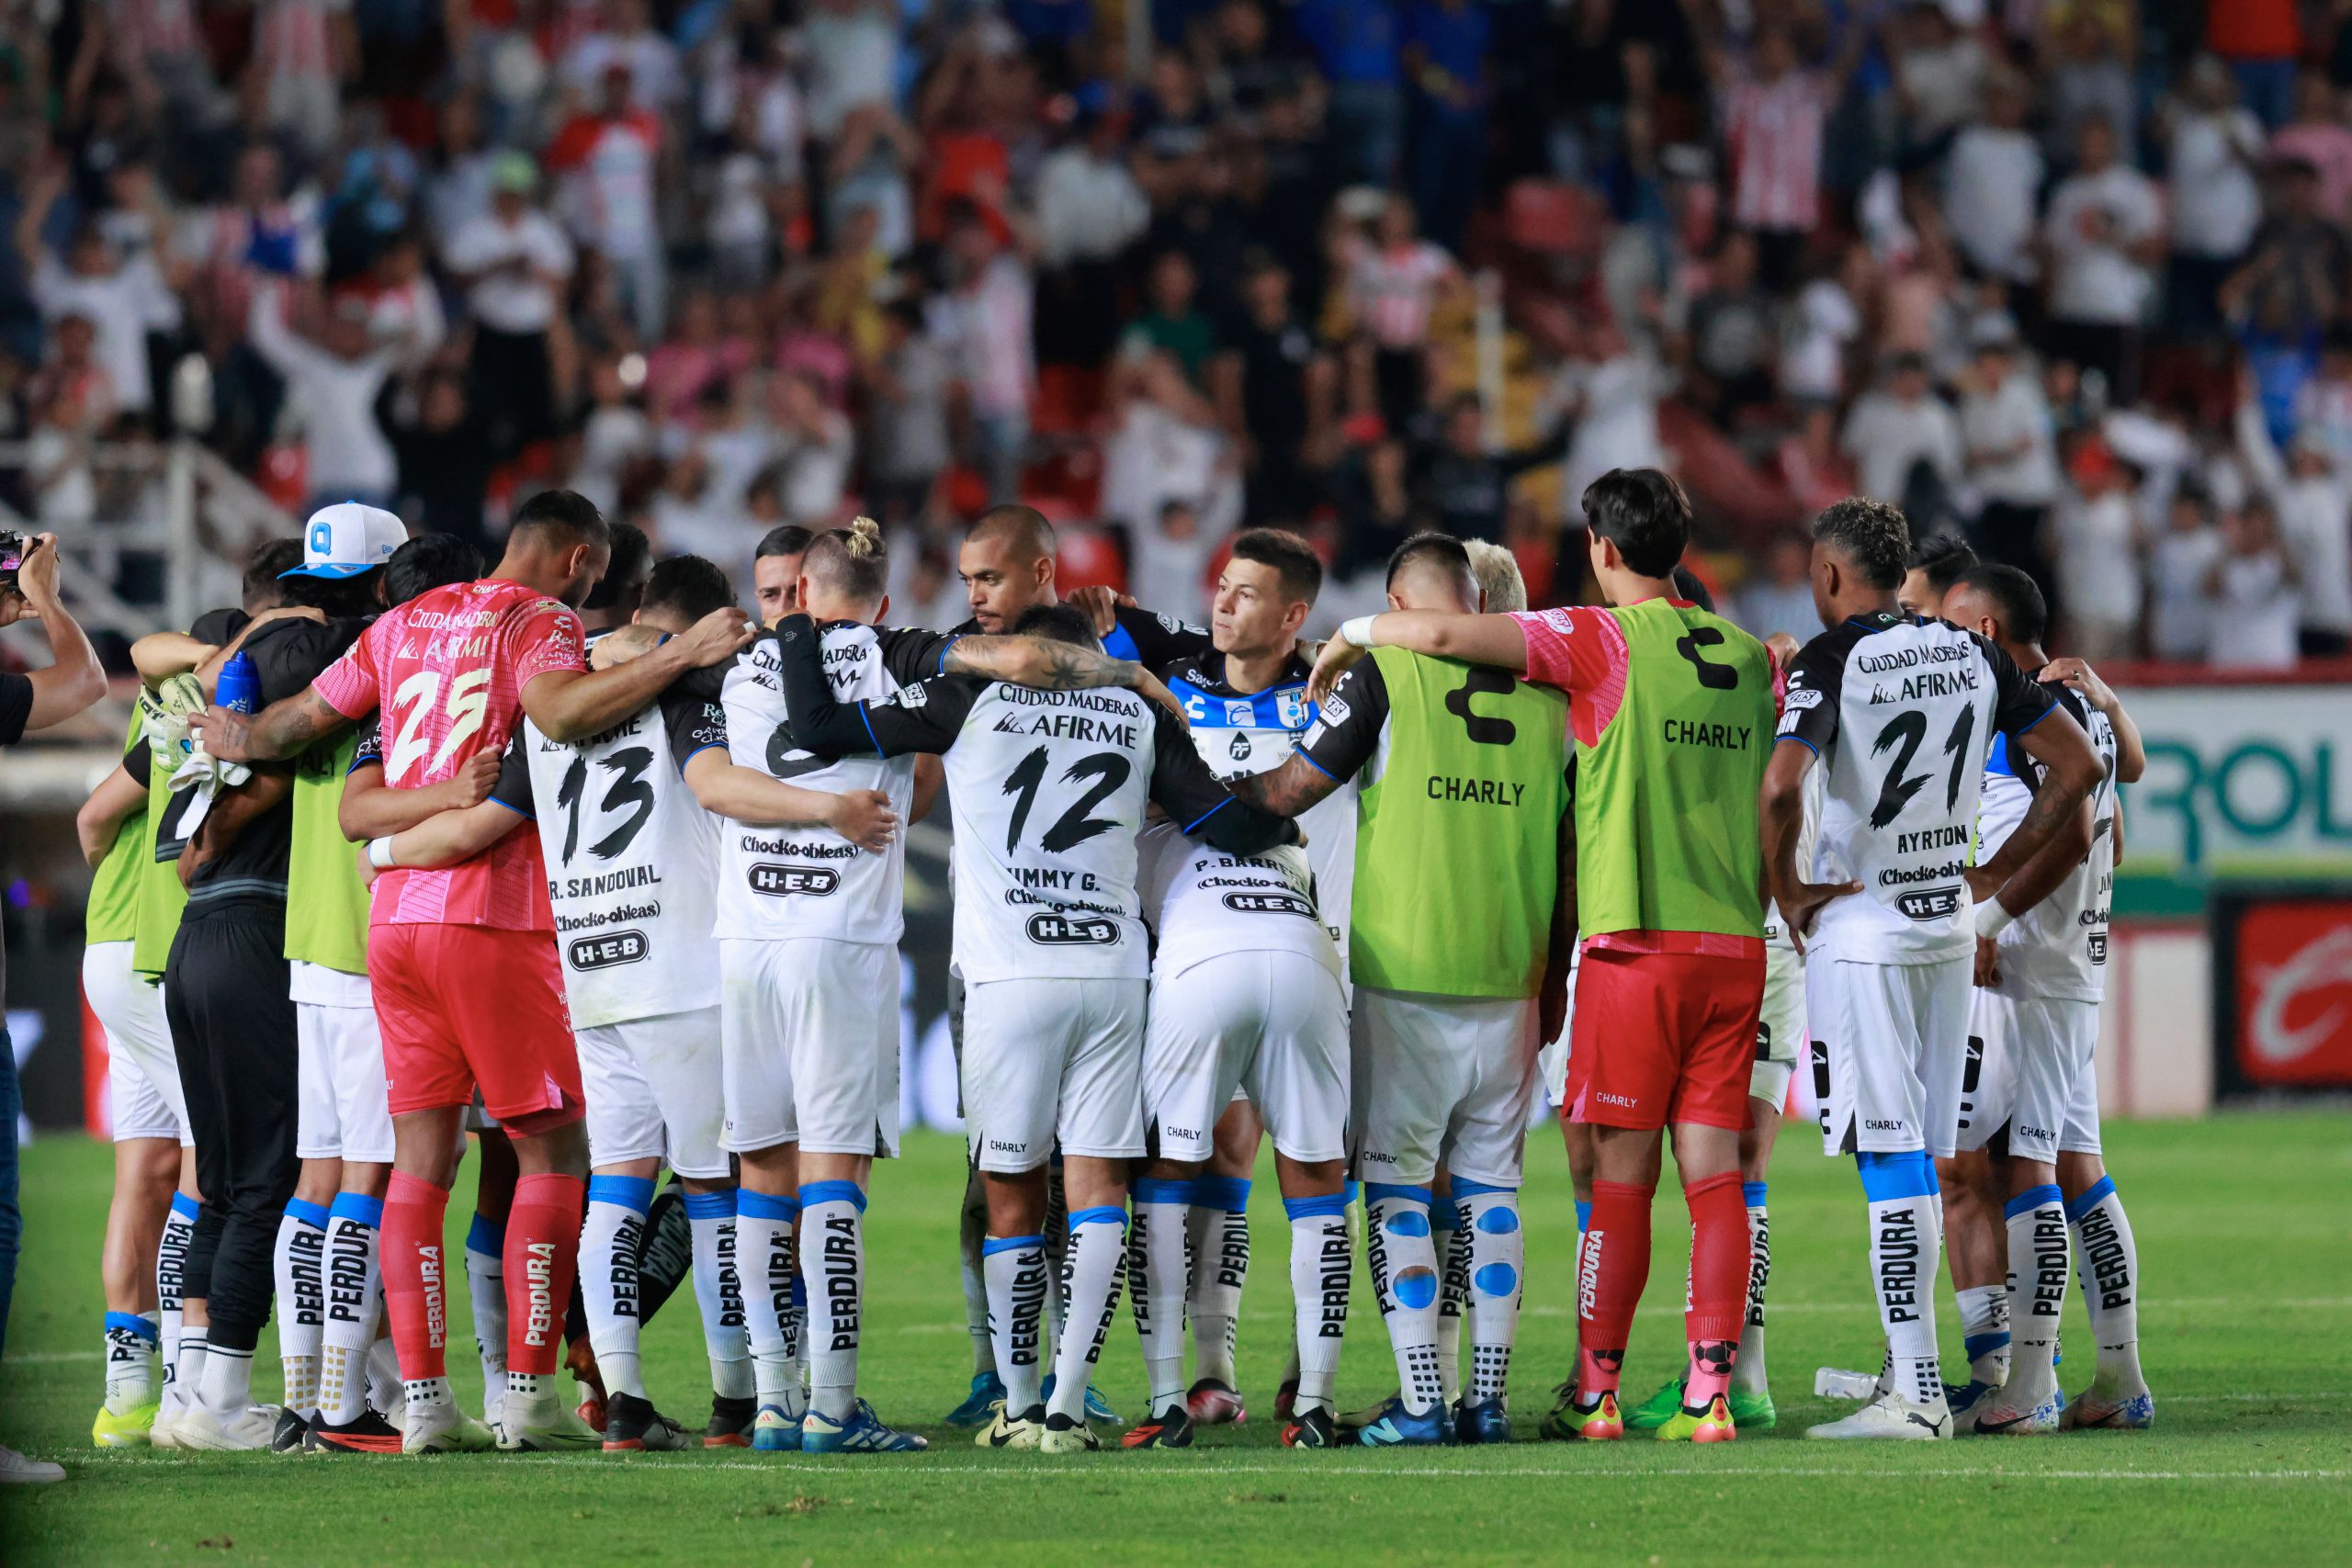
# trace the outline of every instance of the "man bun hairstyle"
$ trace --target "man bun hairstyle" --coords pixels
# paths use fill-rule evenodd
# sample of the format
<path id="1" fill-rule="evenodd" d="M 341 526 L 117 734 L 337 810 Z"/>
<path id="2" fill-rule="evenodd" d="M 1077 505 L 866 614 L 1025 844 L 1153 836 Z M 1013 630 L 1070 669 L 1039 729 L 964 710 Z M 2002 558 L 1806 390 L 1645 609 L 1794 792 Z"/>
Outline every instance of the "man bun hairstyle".
<path id="1" fill-rule="evenodd" d="M 1890 592 L 1899 588 L 1912 554 L 1907 519 L 1899 509 L 1884 502 L 1854 495 L 1831 503 L 1816 515 L 1813 530 L 1815 540 L 1837 549 L 1869 587 Z"/>
<path id="2" fill-rule="evenodd" d="M 594 502 L 572 490 L 548 490 L 533 495 L 517 509 L 511 527 L 515 531 L 529 529 L 546 532 L 561 547 L 583 544 L 613 549 L 613 531 Z"/>
<path id="3" fill-rule="evenodd" d="M 1303 537 L 1287 530 L 1267 527 L 1245 529 L 1235 537 L 1232 558 L 1267 566 L 1275 570 L 1283 592 L 1293 601 L 1312 605 L 1318 596 L 1323 578 L 1322 561 Z"/>
<path id="4" fill-rule="evenodd" d="M 1034 605 L 1023 612 L 1011 627 L 1012 633 L 1099 649 L 1101 645 L 1092 617 L 1075 604 L 1057 604 Z"/>
<path id="5" fill-rule="evenodd" d="M 1953 586 L 1982 593 L 1994 602 L 2007 639 L 2022 643 L 2039 643 L 2046 634 L 2048 616 L 2046 599 L 2030 575 L 2019 568 L 2003 563 L 1981 563 L 1962 573 Z"/>
<path id="6" fill-rule="evenodd" d="M 708 559 L 692 554 L 667 558 L 655 565 L 646 583 L 639 612 L 663 609 L 673 611 L 692 624 L 715 611 L 737 604 L 735 592 L 725 571 Z"/>
<path id="7" fill-rule="evenodd" d="M 481 579 L 486 568 L 479 550 L 462 539 L 447 534 L 424 534 L 413 536 L 397 549 L 383 567 L 384 604 L 396 606 L 434 589 Z"/>
<path id="8" fill-rule="evenodd" d="M 1628 570 L 1653 580 L 1668 577 L 1685 551 L 1691 531 L 1692 511 L 1687 495 L 1676 479 L 1655 468 L 1611 469 L 1589 483 L 1581 502 L 1587 523 L 1596 538 L 1606 539 L 1615 546 Z"/>
<path id="9" fill-rule="evenodd" d="M 887 592 L 889 556 L 880 525 L 871 517 L 858 516 L 846 528 L 829 530 L 815 536 L 803 554 L 802 574 L 823 584 L 830 592 L 863 604 L 877 600 Z"/>

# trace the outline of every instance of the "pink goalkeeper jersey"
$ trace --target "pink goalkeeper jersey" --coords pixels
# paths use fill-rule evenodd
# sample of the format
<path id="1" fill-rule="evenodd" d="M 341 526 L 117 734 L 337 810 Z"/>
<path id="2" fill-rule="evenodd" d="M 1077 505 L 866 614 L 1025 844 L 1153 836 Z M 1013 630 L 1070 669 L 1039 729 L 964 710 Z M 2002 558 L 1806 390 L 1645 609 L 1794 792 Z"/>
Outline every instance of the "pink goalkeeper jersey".
<path id="1" fill-rule="evenodd" d="M 464 761 L 480 751 L 503 752 L 521 719 L 520 692 L 532 678 L 548 671 L 585 670 L 582 629 L 575 615 L 560 603 L 513 581 L 491 579 L 434 590 L 381 615 L 342 659 L 317 677 L 313 689 L 335 710 L 356 720 L 379 708 L 386 784 L 394 788 L 416 788 L 448 780 Z M 376 924 L 454 924 L 523 931 L 553 931 L 538 835 L 527 819 L 517 817 L 515 828 L 481 854 L 447 868 L 387 871 L 375 884 L 371 918 Z"/>

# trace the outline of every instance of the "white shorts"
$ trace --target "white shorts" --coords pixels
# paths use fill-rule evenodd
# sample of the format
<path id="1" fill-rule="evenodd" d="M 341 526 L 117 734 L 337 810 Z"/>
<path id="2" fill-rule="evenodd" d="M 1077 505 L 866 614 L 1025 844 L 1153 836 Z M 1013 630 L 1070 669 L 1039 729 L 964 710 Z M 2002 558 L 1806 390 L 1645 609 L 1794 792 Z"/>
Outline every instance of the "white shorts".
<path id="1" fill-rule="evenodd" d="M 1555 1040 L 1543 1043 L 1538 1057 L 1539 1080 L 1546 1105 L 1555 1111 L 1566 1105 L 1566 1087 L 1574 1015 L 1574 1001 L 1581 959 L 1581 942 L 1572 953 L 1567 981 L 1567 1007 L 1564 1011 L 1562 1028 Z"/>
<path id="2" fill-rule="evenodd" d="M 740 1154 L 794 1143 L 806 1153 L 895 1156 L 899 1149 L 900 972 L 896 944 L 854 942 L 811 937 L 774 940 L 728 939 L 721 942 L 724 1128 L 719 1145 Z"/>
<path id="3" fill-rule="evenodd" d="M 110 1134 L 117 1142 L 153 1137 L 191 1145 L 176 1063 L 164 1010 L 161 987 L 132 971 L 133 942 L 94 943 L 85 948 L 83 968 L 84 993 L 107 1038 Z"/>
<path id="4" fill-rule="evenodd" d="M 2052 1165 L 2059 1152 L 2099 1154 L 2100 1137 L 2094 1056 L 2098 1030 L 2098 1004 L 2089 1000 L 2023 995 L 1982 988 L 1973 990 L 1959 1148 L 1981 1149 L 2006 1129 L 2007 1152 L 2018 1157 Z"/>
<path id="5" fill-rule="evenodd" d="M 1141 1068 L 1144 1119 L 1156 1129 L 1159 1156 L 1188 1163 L 1206 1161 L 1215 1150 L 1215 1122 L 1228 1105 L 1244 1099 L 1255 1104 L 1279 1152 L 1301 1162 L 1341 1159 L 1345 1156 L 1350 1100 L 1346 1002 L 1338 977 L 1310 955 L 1288 951 L 1240 951 L 1205 960 L 1153 981 Z"/>
<path id="6" fill-rule="evenodd" d="M 979 1169 L 1019 1174 L 1044 1167 L 1057 1143 L 1062 1154 L 1102 1158 L 1138 1158 L 1146 1153 L 1140 1086 L 1148 984 L 1140 978 L 1011 978 L 967 984 L 965 1014 L 964 1092 L 970 1149 Z"/>
<path id="7" fill-rule="evenodd" d="M 337 1158 L 358 1163 L 390 1164 L 393 1158 L 394 1138 L 388 1101 L 388 1083 L 379 1021 L 372 1006 L 346 1006 L 297 1000 L 298 1063 L 298 1118 L 296 1153 L 302 1159 Z"/>
<path id="8" fill-rule="evenodd" d="M 1515 1189 L 1521 1177 L 1524 1135 L 1538 1075 L 1537 1003 L 1533 998 L 1471 998 L 1387 991 L 1359 985 L 1352 1017 L 1353 1066 L 1362 1129 L 1357 1174 L 1365 1182 L 1428 1186 L 1442 1153 L 1453 1178 Z"/>
<path id="9" fill-rule="evenodd" d="M 591 1161 L 598 1168 L 640 1159 L 661 1159 L 681 1177 L 717 1179 L 729 1175 L 730 1165 L 719 1144 L 723 1114 L 719 1009 L 715 1006 L 576 1030 Z"/>
<path id="10" fill-rule="evenodd" d="M 1825 1145 L 1827 1154 L 1924 1150 L 1939 1158 L 1954 1153 L 1966 1048 L 1973 963 L 1971 954 L 1914 965 L 1846 961 L 1818 947 L 1805 966 L 1806 1008 Z"/>
<path id="11" fill-rule="evenodd" d="M 1804 958 L 1791 949 L 1768 945 L 1765 950 L 1766 974 L 1754 1064 L 1751 1069 L 1749 1098 L 1768 1102 L 1777 1110 L 1783 1106 L 1799 1055 L 1799 1043 L 1806 1039 Z"/>

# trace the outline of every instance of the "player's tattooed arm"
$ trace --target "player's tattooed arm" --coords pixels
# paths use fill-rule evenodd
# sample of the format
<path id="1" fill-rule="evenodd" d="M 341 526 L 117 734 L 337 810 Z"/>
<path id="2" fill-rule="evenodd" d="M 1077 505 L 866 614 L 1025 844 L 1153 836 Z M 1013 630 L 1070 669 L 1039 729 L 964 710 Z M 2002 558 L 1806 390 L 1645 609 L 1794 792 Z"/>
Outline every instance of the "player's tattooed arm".
<path id="1" fill-rule="evenodd" d="M 1340 787 L 1340 782 L 1295 751 L 1278 767 L 1261 773 L 1243 775 L 1229 782 L 1227 787 L 1239 798 L 1275 815 L 1295 818 L 1327 797 Z"/>
<path id="2" fill-rule="evenodd" d="M 697 752 L 687 761 L 683 774 L 703 807 L 730 819 L 759 826 L 822 826 L 865 849 L 877 852 L 888 846 L 900 822 L 886 794 L 871 790 L 835 792 L 807 789 L 730 761 L 723 750 L 712 746 Z"/>
<path id="3" fill-rule="evenodd" d="M 1810 883 L 1796 863 L 1796 845 L 1802 831 L 1804 778 L 1817 760 L 1811 745 L 1784 736 L 1770 757 L 1758 800 L 1760 836 L 1767 895 L 1778 904 L 1798 952 L 1804 952 L 1804 939 L 1818 908 L 1832 898 L 1860 891 L 1860 881 L 1824 885 Z"/>
<path id="4" fill-rule="evenodd" d="M 2146 754 L 2141 732 L 2114 692 L 2083 660 L 2064 656 L 2048 662 L 2037 676 L 2041 682 L 2061 682 L 2076 693 L 2091 706 L 2106 716 L 2114 730 L 2117 745 L 2117 783 L 2128 784 L 2139 782 L 2145 770 Z"/>
<path id="5" fill-rule="evenodd" d="M 639 622 L 612 629 L 594 640 L 587 650 L 591 671 L 601 671 L 628 662 L 660 646 L 665 635 L 657 628 Z"/>
<path id="6" fill-rule="evenodd" d="M 2055 827 L 2047 842 L 2005 881 L 1995 894 L 2004 909 L 2013 915 L 2022 914 L 2041 903 L 2063 884 L 2071 871 L 2082 863 L 2093 846 L 2093 821 L 2091 801 L 2086 796 Z M 2037 798 L 2048 787 L 2047 780 L 2036 792 Z"/>
<path id="7" fill-rule="evenodd" d="M 524 711 L 548 739 L 560 741 L 576 740 L 599 732 L 642 708 L 686 671 L 717 665 L 731 659 L 752 640 L 754 627 L 741 611 L 730 606 L 711 612 L 689 628 L 625 663 L 590 671 L 550 669 L 526 682 L 519 696 Z"/>
<path id="8" fill-rule="evenodd" d="M 1182 716 L 1182 708 L 1164 685 L 1141 662 L 1114 659 L 1096 649 L 1029 635 L 961 637 L 945 649 L 941 660 L 942 671 L 1046 690 L 1080 690 L 1116 686 L 1133 689 Z"/>
<path id="9" fill-rule="evenodd" d="M 2042 767 L 2042 779 L 2022 820 L 1995 855 L 1982 864 L 1968 869 L 1964 875 L 1977 903 L 1996 896 L 2055 837 L 2099 782 L 2104 772 L 2086 735 L 2064 707 L 2053 707 L 2046 716 L 2009 739 Z M 2005 897 L 2001 906 L 2014 915 L 2022 910 Z"/>
<path id="10" fill-rule="evenodd" d="M 1255 855 L 1284 843 L 1304 843 L 1304 837 L 1290 813 L 1272 811 L 1230 791 L 1205 764 L 1182 724 L 1163 718 L 1155 725 L 1149 799 L 1186 833 L 1230 854 Z"/>
<path id="11" fill-rule="evenodd" d="M 464 761 L 451 779 L 421 788 L 402 789 L 387 785 L 380 762 L 363 762 L 347 775 L 339 806 L 339 825 L 345 838 L 359 842 L 401 832 L 445 813 L 464 811 L 483 802 L 502 773 L 502 757 L 497 751 L 482 750 Z"/>
<path id="12" fill-rule="evenodd" d="M 200 738 L 208 752 L 219 760 L 232 761 L 277 761 L 296 755 L 315 740 L 345 728 L 355 721 L 335 709 L 312 686 L 271 705 L 256 715 L 246 716 L 216 706 L 188 716 L 191 738 Z"/>

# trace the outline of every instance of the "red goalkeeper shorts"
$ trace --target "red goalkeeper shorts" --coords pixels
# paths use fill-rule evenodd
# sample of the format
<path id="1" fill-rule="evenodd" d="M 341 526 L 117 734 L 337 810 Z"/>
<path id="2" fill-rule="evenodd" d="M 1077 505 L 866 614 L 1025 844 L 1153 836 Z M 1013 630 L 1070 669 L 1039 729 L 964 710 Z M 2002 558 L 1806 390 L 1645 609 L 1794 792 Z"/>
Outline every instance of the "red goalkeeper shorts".
<path id="1" fill-rule="evenodd" d="M 1589 944 L 1582 953 L 1574 1000 L 1566 1098 L 1573 1122 L 1644 1131 L 1683 1122 L 1743 1131 L 1765 976 L 1760 946 L 1753 956 L 1626 951 Z"/>
<path id="2" fill-rule="evenodd" d="M 575 1043 L 568 1021 L 554 942 L 550 932 L 411 922 L 371 926 L 368 953 L 371 984 L 384 1049 L 391 1113 L 469 1105 L 479 1084 L 487 1113 L 526 1135 L 580 1118 L 584 1101 Z"/>

